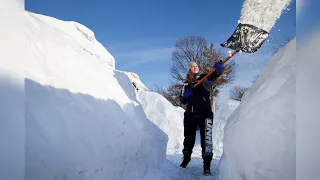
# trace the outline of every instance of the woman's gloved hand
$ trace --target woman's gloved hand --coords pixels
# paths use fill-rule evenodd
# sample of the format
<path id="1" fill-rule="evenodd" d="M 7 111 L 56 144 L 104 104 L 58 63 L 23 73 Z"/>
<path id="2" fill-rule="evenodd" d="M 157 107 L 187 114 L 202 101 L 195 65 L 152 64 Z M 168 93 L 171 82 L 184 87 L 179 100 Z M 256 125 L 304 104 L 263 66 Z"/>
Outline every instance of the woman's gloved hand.
<path id="1" fill-rule="evenodd" d="M 223 65 L 222 60 L 220 60 L 216 62 L 215 63 L 213 67 L 218 74 L 222 74 L 222 73 L 224 69 L 224 63 Z"/>
<path id="2" fill-rule="evenodd" d="M 190 89 L 186 90 L 183 94 L 183 98 L 187 99 L 191 97 L 193 93 L 192 90 L 193 89 Z"/>

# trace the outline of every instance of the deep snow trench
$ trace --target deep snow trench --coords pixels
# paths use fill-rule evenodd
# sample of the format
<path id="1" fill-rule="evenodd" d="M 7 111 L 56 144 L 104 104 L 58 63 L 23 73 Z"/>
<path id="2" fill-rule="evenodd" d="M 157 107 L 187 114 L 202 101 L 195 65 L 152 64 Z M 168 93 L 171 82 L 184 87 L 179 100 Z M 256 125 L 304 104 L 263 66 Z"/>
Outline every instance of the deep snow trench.
<path id="1" fill-rule="evenodd" d="M 26 180 L 61 179 L 75 180 L 100 179 L 124 180 L 141 179 L 167 180 L 174 179 L 202 179 L 202 160 L 198 134 L 192 160 L 186 169 L 180 168 L 183 133 L 183 110 L 173 106 L 160 95 L 149 91 L 135 73 L 115 70 L 116 60 L 96 39 L 92 31 L 79 23 L 62 21 L 55 18 L 24 11 L 23 15 L 26 43 L 25 63 L 19 64 L 24 70 L 24 113 L 25 117 L 24 175 Z M 223 180 L 292 179 L 294 170 L 295 138 L 295 111 L 293 106 L 295 93 L 295 39 L 293 39 L 272 58 L 260 73 L 260 78 L 246 93 L 241 103 L 231 101 L 223 102 L 219 111 L 215 114 L 213 134 L 214 146 L 214 159 L 212 163 L 213 177 L 205 178 Z M 1 94 L 15 91 L 20 94 L 13 84 L 1 85 Z M 6 158 L 3 164 L 10 164 L 10 158 Z M 133 81 L 139 87 L 139 91 L 132 85 Z M 14 165 L 7 172 L 14 172 Z M 10 179 L 9 173 L 2 178 Z M 1 53 L 2 58 L 7 58 Z"/>

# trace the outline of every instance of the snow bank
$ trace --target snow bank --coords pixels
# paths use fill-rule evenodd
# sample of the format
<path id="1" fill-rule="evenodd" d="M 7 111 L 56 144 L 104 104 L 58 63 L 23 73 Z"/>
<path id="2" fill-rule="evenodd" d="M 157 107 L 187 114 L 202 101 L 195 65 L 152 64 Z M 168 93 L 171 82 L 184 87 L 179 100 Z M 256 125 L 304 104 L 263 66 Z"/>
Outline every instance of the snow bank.
<path id="1" fill-rule="evenodd" d="M 17 180 L 23 180 L 25 171 L 24 142 L 25 139 L 24 124 L 24 69 L 23 65 L 24 61 L 24 42 L 25 38 L 23 28 L 23 10 L 24 4 L 18 1 L 0 0 L 0 22 L 1 26 L 0 31 L 0 108 L 0 179 Z"/>
<path id="2" fill-rule="evenodd" d="M 320 158 L 319 154 L 320 150 L 320 144 L 318 138 L 320 135 L 319 129 L 320 125 L 319 107 L 320 97 L 319 69 L 320 65 L 319 57 L 316 52 L 319 50 L 320 36 L 320 25 L 318 22 L 318 26 L 306 31 L 303 31 L 307 34 L 305 39 L 298 39 L 297 52 L 297 67 L 296 108 L 297 112 L 296 117 L 297 117 L 296 126 L 297 131 L 296 136 L 296 147 L 297 151 L 296 154 L 296 170 L 297 180 L 316 180 L 320 179 L 320 173 L 319 169 L 320 165 Z"/>
<path id="3" fill-rule="evenodd" d="M 167 154 L 178 154 L 182 152 L 183 146 L 184 133 L 183 122 L 183 115 L 184 111 L 182 108 L 173 106 L 169 101 L 159 94 L 154 92 L 145 91 L 141 91 L 139 94 L 139 98 L 145 112 L 148 118 L 149 119 L 168 135 L 169 138 L 167 148 Z"/>
<path id="4" fill-rule="evenodd" d="M 232 113 L 239 105 L 240 102 L 239 101 L 229 100 L 224 101 L 226 102 L 221 102 L 219 108 L 214 115 L 213 126 L 212 132 L 213 148 L 213 157 L 214 159 L 218 159 L 222 157 L 221 156 L 223 152 L 223 144 L 224 132 L 224 128 L 226 124 L 228 118 Z"/>
<path id="5" fill-rule="evenodd" d="M 121 72 L 125 74 L 126 74 L 133 85 L 137 91 L 148 91 L 148 89 L 141 81 L 139 77 L 136 73 L 130 72 Z"/>
<path id="6" fill-rule="evenodd" d="M 46 35 L 46 40 L 54 41 L 58 44 L 59 41 L 65 43 L 67 42 L 69 46 L 74 48 L 74 50 L 83 51 L 90 55 L 95 57 L 97 59 L 105 61 L 112 67 L 115 68 L 115 61 L 109 52 L 105 49 L 101 43 L 96 40 L 93 32 L 89 29 L 83 25 L 73 21 L 64 21 L 51 17 L 33 13 L 27 13 L 28 22 L 27 25 L 28 27 L 36 32 L 40 29 L 37 28 L 41 27 L 41 34 Z M 55 37 L 56 34 L 59 34 L 59 36 Z"/>
<path id="7" fill-rule="evenodd" d="M 56 179 L 68 179 L 72 180 L 91 179 L 131 180 L 136 179 L 167 179 L 166 173 L 161 172 L 162 165 L 166 158 L 166 147 L 168 136 L 147 118 L 139 101 L 135 90 L 127 74 L 114 69 L 114 59 L 94 37 L 93 32 L 78 23 L 72 22 L 64 22 L 57 19 L 32 13 L 25 12 L 25 21 L 27 41 L 25 72 L 25 117 L 26 127 L 25 162 L 26 168 L 25 179 L 29 180 Z"/>
<path id="8" fill-rule="evenodd" d="M 257 82 L 246 92 L 240 105 L 229 118 L 225 127 L 224 146 L 224 153 L 222 157 L 220 169 L 220 180 L 258 180 L 270 180 L 288 180 L 295 179 L 295 170 L 296 166 L 295 161 L 295 122 L 296 118 L 295 101 L 296 87 L 295 83 L 296 79 L 295 64 L 296 39 L 292 39 L 288 44 L 272 57 L 270 61 L 263 69 Z"/>

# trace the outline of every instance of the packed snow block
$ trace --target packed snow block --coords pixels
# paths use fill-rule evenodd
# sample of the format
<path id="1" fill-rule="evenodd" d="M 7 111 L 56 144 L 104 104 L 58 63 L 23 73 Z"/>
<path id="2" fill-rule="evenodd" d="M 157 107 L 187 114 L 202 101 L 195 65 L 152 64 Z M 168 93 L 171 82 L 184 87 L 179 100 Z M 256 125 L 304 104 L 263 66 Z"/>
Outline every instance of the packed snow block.
<path id="1" fill-rule="evenodd" d="M 295 142 L 295 129 L 296 111 L 295 107 L 296 83 L 296 72 L 295 68 L 296 60 L 296 39 L 294 38 L 284 47 L 277 52 L 262 70 L 256 83 L 244 94 L 243 99 L 238 107 L 228 119 L 226 124 L 223 145 L 223 155 L 221 160 L 220 173 L 220 180 L 288 180 L 295 179 L 296 171 L 295 156 L 296 145 Z"/>
<path id="2" fill-rule="evenodd" d="M 167 135 L 147 118 L 139 101 L 136 92 L 127 75 L 116 70 L 113 65 L 114 59 L 102 45 L 94 39 L 90 30 L 76 24 L 41 15 L 25 12 L 25 34 L 28 39 L 26 44 L 25 83 L 25 129 L 26 133 L 25 152 L 26 180 L 60 179 L 77 180 L 85 180 L 92 179 L 101 180 L 109 179 L 116 180 L 149 179 L 162 180 L 168 176 L 162 172 L 163 164 L 166 160 Z"/>

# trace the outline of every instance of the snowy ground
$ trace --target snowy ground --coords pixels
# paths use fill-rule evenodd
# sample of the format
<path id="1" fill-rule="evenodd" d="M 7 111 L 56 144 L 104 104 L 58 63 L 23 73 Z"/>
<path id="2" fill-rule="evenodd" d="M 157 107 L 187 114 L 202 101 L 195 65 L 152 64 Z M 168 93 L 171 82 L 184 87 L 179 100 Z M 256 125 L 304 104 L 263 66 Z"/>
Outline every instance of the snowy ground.
<path id="1" fill-rule="evenodd" d="M 217 180 L 218 176 L 217 176 L 219 169 L 219 159 L 213 159 L 211 165 L 211 171 L 213 175 L 214 176 L 203 176 L 203 167 L 202 169 L 203 161 L 201 155 L 200 136 L 199 132 L 198 134 L 197 132 L 196 146 L 195 144 L 193 155 L 192 153 L 192 158 L 190 162 L 187 167 L 188 168 L 180 168 L 179 166 L 182 160 L 182 153 L 173 154 L 169 154 L 167 155 L 167 159 L 172 162 L 173 165 L 179 169 L 172 173 L 171 178 L 174 180 L 203 180 L 209 179 L 212 180 Z"/>

